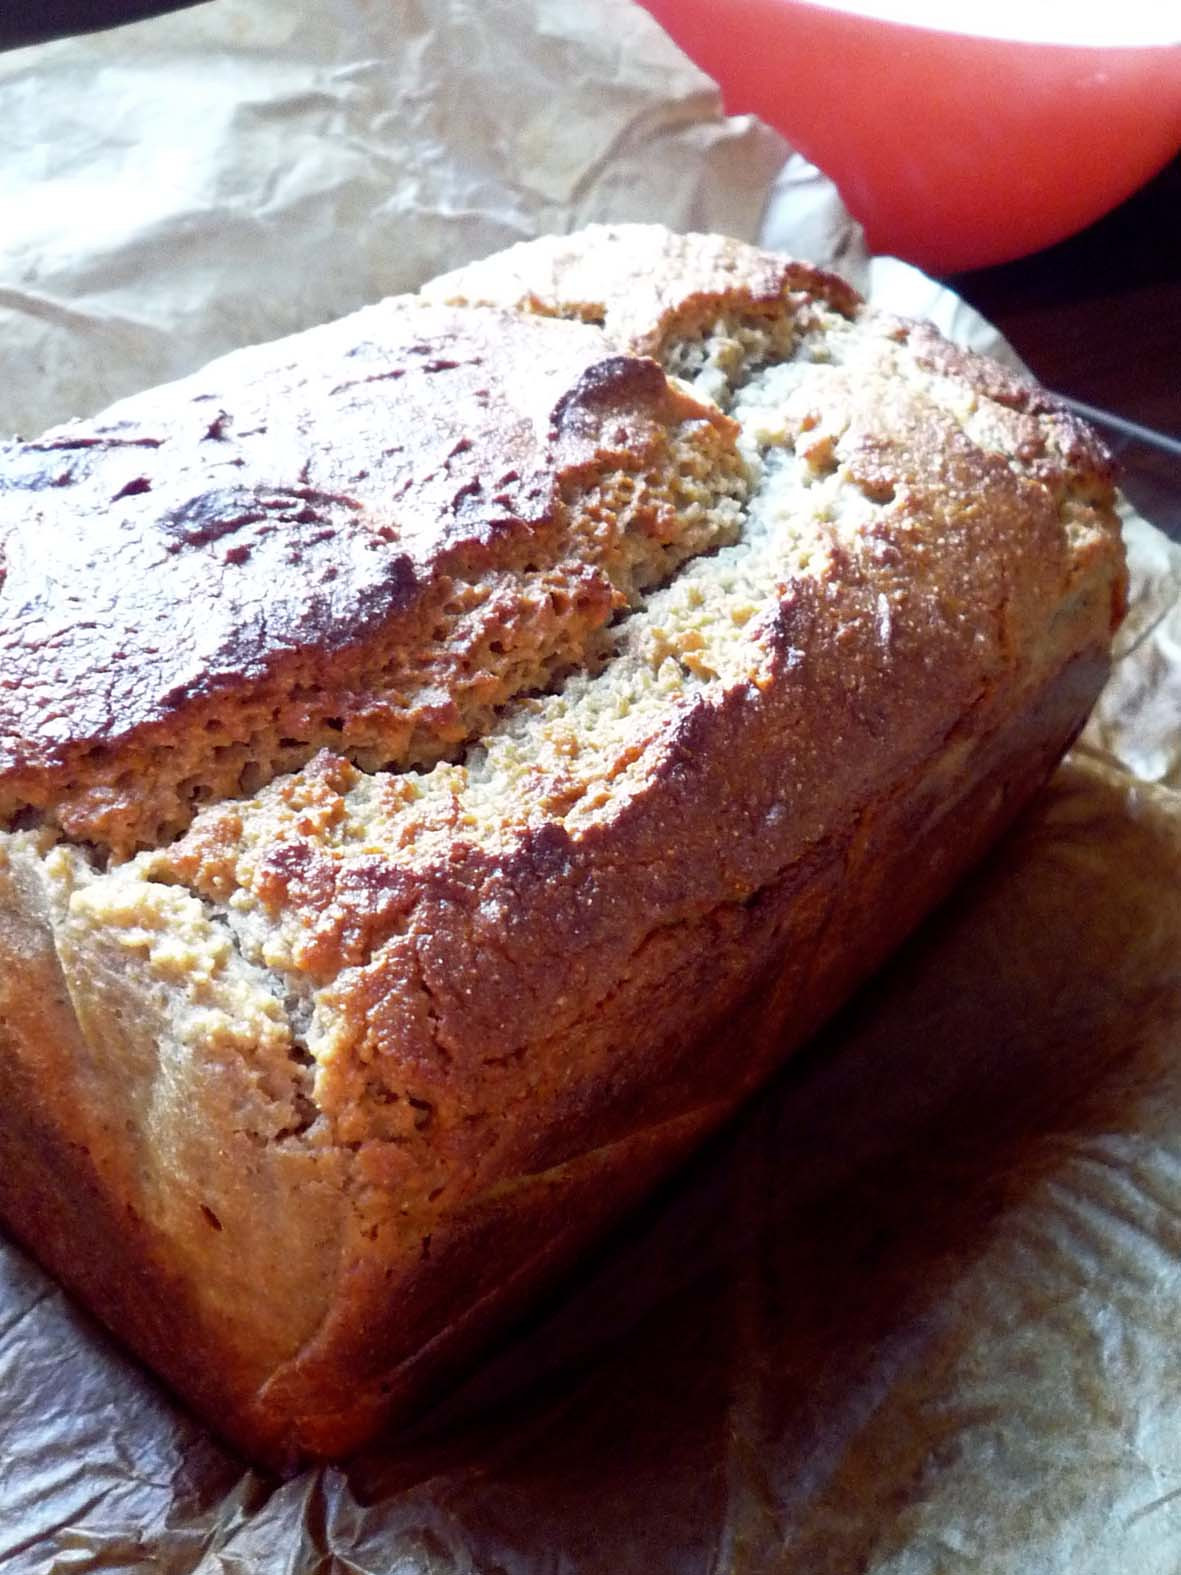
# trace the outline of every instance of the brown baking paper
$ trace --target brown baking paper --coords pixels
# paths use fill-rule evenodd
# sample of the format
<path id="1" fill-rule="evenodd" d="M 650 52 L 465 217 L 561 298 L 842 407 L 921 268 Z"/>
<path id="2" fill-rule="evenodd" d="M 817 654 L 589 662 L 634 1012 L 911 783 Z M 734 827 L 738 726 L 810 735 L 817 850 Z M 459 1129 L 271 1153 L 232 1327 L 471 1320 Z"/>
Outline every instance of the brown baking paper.
<path id="1" fill-rule="evenodd" d="M 1113 678 L 1081 745 L 1004 844 L 888 968 L 743 1116 L 419 1424 L 342 1469 L 310 1471 L 282 1485 L 248 1469 L 184 1414 L 14 1247 L 0 1247 L 0 1566 L 6 1570 L 314 1575 L 605 1575 L 787 1571 L 815 1575 L 1177 1575 L 1181 1562 L 1181 756 L 1181 548 L 1130 518 L 1133 599 Z M 13 145 L 0 256 L 1 427 L 39 425 L 191 366 L 223 347 L 324 317 L 523 234 L 600 217 L 646 217 L 755 235 L 844 266 L 888 305 L 933 315 L 959 338 L 997 348 L 996 338 L 964 304 L 899 264 L 867 263 L 832 192 L 763 132 L 720 116 L 715 95 L 625 0 L 287 6 L 275 0 L 218 0 L 216 5 L 118 33 L 0 58 L 0 100 Z"/>

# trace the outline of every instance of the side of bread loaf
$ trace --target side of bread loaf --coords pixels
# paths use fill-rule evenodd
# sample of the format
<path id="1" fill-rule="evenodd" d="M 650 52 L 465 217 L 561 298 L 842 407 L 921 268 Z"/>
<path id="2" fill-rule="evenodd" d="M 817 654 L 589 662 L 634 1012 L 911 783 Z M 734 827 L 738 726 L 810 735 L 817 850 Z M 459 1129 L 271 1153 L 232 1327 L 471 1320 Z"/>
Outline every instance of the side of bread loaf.
<path id="1" fill-rule="evenodd" d="M 422 1393 L 742 1100 L 904 936 L 1037 788 L 1080 726 L 1102 681 L 1124 587 L 1109 461 L 1096 440 L 1050 400 L 925 328 L 869 312 L 840 281 L 736 243 L 633 225 L 520 247 L 343 323 L 244 355 L 8 454 L 0 494 L 0 639 L 21 677 L 0 702 L 0 1207 L 19 1234 L 199 1410 L 250 1452 L 278 1464 L 348 1450 Z M 158 597 L 129 582 L 148 565 Z"/>

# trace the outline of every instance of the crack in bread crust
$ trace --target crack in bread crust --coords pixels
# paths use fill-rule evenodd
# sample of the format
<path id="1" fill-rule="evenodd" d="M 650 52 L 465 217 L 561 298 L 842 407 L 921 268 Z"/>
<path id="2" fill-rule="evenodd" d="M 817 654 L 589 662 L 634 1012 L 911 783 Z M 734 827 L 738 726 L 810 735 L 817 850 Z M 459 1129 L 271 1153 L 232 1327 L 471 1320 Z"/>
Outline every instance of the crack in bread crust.
<path id="1" fill-rule="evenodd" d="M 89 425 L 0 455 L 0 519 L 7 569 L 0 591 L 0 654 L 22 662 L 23 685 L 0 690 L 0 823 L 32 815 L 119 857 L 177 836 L 202 802 L 251 793 L 328 745 L 369 769 L 431 764 L 478 736 L 513 694 L 544 689 L 601 658 L 614 617 L 687 559 L 732 539 L 747 481 L 729 422 L 713 407 L 672 386 L 652 362 L 620 354 L 594 329 L 497 313 L 460 313 L 410 300 L 390 303 L 284 344 L 230 357 L 161 395 L 127 401 Z M 150 421 L 160 433 L 144 452 L 145 437 L 128 436 Z"/>

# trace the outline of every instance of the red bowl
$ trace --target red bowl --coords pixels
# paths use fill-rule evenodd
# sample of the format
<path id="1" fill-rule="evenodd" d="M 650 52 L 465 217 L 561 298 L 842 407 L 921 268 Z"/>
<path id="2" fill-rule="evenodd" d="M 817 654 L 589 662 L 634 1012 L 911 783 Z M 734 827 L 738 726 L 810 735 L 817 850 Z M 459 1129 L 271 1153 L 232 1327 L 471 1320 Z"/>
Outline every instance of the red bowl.
<path id="1" fill-rule="evenodd" d="M 987 265 L 1038 250 L 1086 226 L 1134 191 L 1181 148 L 1181 42 L 1076 44 L 1003 39 L 869 17 L 807 0 L 643 0 L 649 10 L 693 59 L 720 83 L 728 111 L 757 113 L 833 179 L 875 251 L 895 254 L 937 273 Z"/>

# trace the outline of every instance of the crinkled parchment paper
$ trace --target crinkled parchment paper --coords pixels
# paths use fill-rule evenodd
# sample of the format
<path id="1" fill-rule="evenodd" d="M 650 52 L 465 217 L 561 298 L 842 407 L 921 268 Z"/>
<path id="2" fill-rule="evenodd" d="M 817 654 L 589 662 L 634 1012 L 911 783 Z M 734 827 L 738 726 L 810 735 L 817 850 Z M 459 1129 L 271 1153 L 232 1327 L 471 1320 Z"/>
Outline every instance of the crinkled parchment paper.
<path id="1" fill-rule="evenodd" d="M 1181 551 L 1139 520 L 1128 521 L 1135 593 L 1112 682 L 1081 746 L 996 855 L 754 1107 L 409 1436 L 390 1440 L 355 1463 L 277 1484 L 245 1468 L 185 1416 L 14 1248 L 0 1248 L 0 1564 L 5 1570 L 563 1575 L 792 1571 L 805 1575 L 1178 1575 L 1181 1546 Z M 28 430 L 193 366 L 218 350 L 324 318 L 523 235 L 603 217 L 650 218 L 753 235 L 842 266 L 892 306 L 929 314 L 969 342 L 996 344 L 975 314 L 907 268 L 866 261 L 835 196 L 757 125 L 721 118 L 714 93 L 627 0 L 223 1 L 127 31 L 0 57 L 6 150 L 0 252 L 0 429 Z"/>

